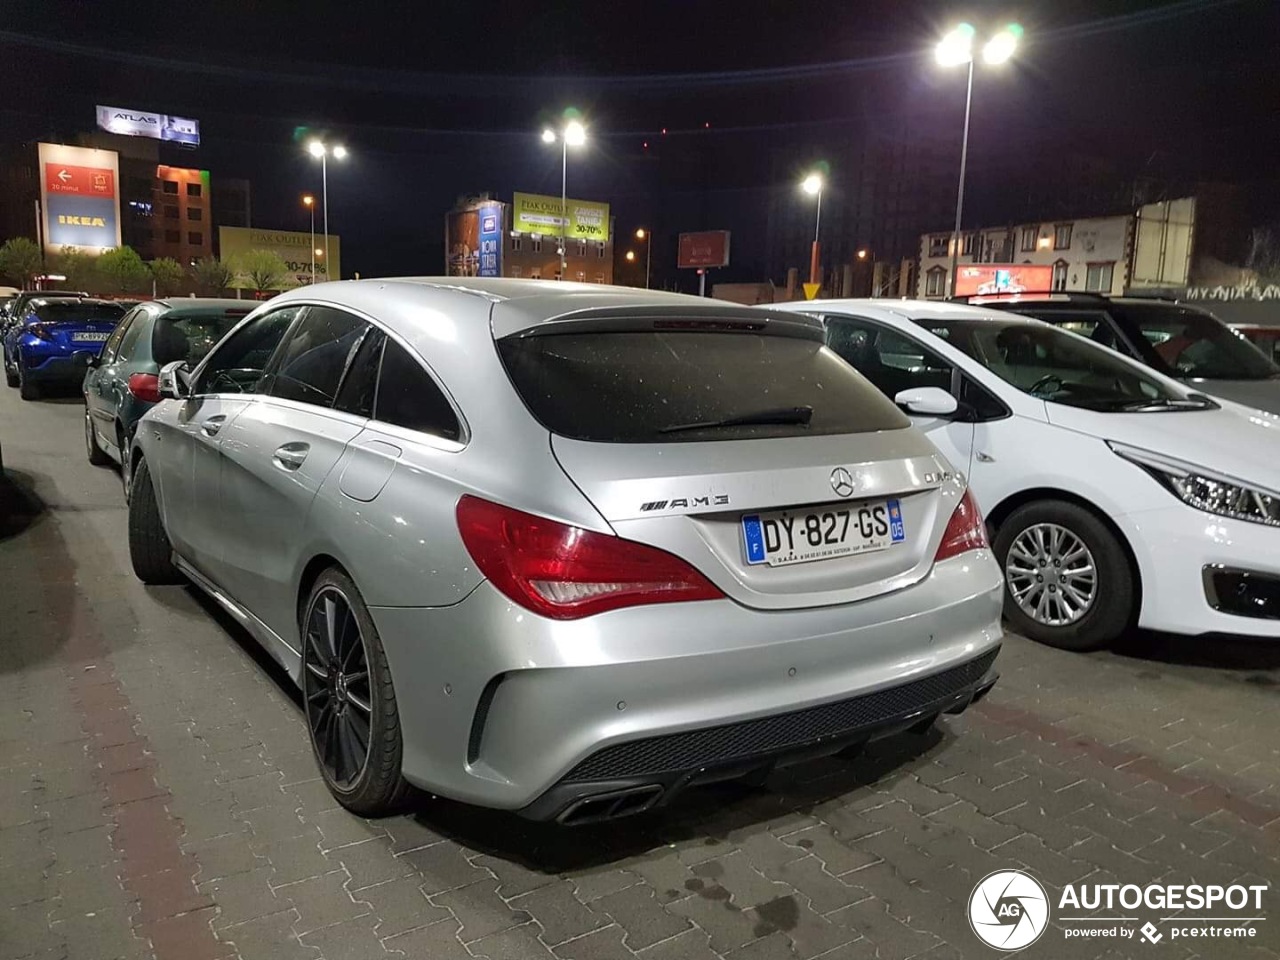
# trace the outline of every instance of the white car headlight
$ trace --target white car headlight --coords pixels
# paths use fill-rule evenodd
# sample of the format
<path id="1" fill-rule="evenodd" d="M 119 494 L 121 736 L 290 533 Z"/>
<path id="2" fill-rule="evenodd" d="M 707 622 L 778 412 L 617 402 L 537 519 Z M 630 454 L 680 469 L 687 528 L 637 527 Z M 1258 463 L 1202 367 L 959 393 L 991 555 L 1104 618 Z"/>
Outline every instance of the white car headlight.
<path id="1" fill-rule="evenodd" d="M 1251 486 L 1208 469 L 1188 464 L 1147 451 L 1114 442 L 1107 443 L 1115 453 L 1145 470 L 1182 501 L 1197 509 L 1222 517 L 1280 527 L 1280 494 Z"/>

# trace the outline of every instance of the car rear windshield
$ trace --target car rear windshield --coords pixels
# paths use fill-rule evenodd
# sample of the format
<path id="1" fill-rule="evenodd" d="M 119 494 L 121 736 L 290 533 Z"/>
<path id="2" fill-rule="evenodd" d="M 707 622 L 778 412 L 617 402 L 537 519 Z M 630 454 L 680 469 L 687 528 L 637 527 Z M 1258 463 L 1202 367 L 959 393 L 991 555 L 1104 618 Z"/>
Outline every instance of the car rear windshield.
<path id="1" fill-rule="evenodd" d="M 123 308 L 113 303 L 93 304 L 70 302 L 44 303 L 36 307 L 34 311 L 39 320 L 48 323 L 118 321 L 124 314 Z"/>
<path id="2" fill-rule="evenodd" d="M 209 313 L 187 316 L 168 314 L 158 319 L 152 332 L 152 357 L 159 364 L 185 360 L 193 368 L 212 348 L 219 340 L 247 315 L 248 310 L 238 310 L 219 314 Z"/>
<path id="3" fill-rule="evenodd" d="M 649 330 L 571 333 L 505 338 L 497 346 L 512 382 L 535 418 L 553 433 L 579 440 L 621 443 L 653 443 L 728 440 L 859 433 L 909 427 L 909 421 L 893 404 L 820 341 L 756 333 Z"/>
<path id="4" fill-rule="evenodd" d="M 1211 314 L 1198 310 L 1162 304 L 1128 304 L 1112 306 L 1114 311 L 1146 362 L 1167 375 L 1182 378 L 1238 380 L 1261 380 L 1280 376 L 1280 369 L 1254 345 L 1233 331 Z"/>

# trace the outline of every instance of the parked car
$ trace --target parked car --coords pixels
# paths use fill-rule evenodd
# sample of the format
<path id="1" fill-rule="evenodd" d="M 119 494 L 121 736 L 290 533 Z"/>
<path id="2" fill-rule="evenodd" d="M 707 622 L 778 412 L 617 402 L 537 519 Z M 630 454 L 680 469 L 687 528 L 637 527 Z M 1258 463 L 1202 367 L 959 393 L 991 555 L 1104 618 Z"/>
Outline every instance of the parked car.
<path id="1" fill-rule="evenodd" d="M 389 811 L 409 783 L 455 799 L 572 824 L 652 808 L 690 784 L 763 771 L 802 756 L 823 755 L 963 709 L 996 681 L 1001 579 L 965 485 L 897 408 L 826 348 L 817 321 L 670 294 L 592 285 L 452 278 L 334 282 L 290 291 L 261 306 L 197 365 L 167 364 L 159 376 L 162 401 L 141 420 L 133 442 L 129 535 L 133 570 L 148 584 L 193 580 L 250 630 L 302 688 L 311 741 L 327 786 L 348 809 L 368 815 Z"/>
<path id="2" fill-rule="evenodd" d="M 203 298 L 177 298 L 142 302 L 127 313 L 106 342 L 100 355 L 90 360 L 83 384 L 85 403 L 85 443 L 89 461 L 94 464 L 123 463 L 124 453 L 129 450 L 138 419 L 159 400 L 158 375 L 163 364 L 182 360 L 194 367 L 234 325 L 248 314 L 252 306 L 236 300 Z"/>
<path id="3" fill-rule="evenodd" d="M 89 293 L 82 291 L 54 290 L 45 291 L 30 290 L 17 293 L 7 306 L 4 322 L 0 326 L 0 340 L 8 331 L 10 326 L 24 321 L 29 315 L 29 303 L 35 299 L 47 299 L 71 297 L 88 297 Z"/>
<path id="4" fill-rule="evenodd" d="M 1248 340 L 1261 350 L 1274 363 L 1280 360 L 1280 326 L 1253 324 L 1231 324 L 1230 328 L 1236 333 Z"/>
<path id="5" fill-rule="evenodd" d="M 54 298 L 31 300 L 26 321 L 12 326 L 5 338 L 6 358 L 6 382 L 19 388 L 23 400 L 37 399 L 44 386 L 55 384 L 75 385 L 82 381 L 87 364 L 98 355 L 125 311 L 112 301 L 89 298 Z"/>
<path id="6" fill-rule="evenodd" d="M 1191 635 L 1233 634 L 1272 639 L 1280 635 L 1280 417 L 1213 400 L 1073 332 L 1005 312 L 938 302 L 850 300 L 783 306 L 822 314 L 830 346 L 907 411 L 959 471 L 966 472 L 1006 577 L 1005 614 L 1017 632 L 1051 645 L 1080 651 L 1107 645 L 1131 626 Z"/>
<path id="7" fill-rule="evenodd" d="M 1075 332 L 1132 357 L 1161 373 L 1211 395 L 1280 414 L 1280 366 L 1210 313 L 1197 308 L 1169 301 L 1145 298 L 1114 298 L 1093 294 L 1066 294 L 1042 298 L 1018 298 L 981 301 L 985 306 L 1031 316 Z"/>

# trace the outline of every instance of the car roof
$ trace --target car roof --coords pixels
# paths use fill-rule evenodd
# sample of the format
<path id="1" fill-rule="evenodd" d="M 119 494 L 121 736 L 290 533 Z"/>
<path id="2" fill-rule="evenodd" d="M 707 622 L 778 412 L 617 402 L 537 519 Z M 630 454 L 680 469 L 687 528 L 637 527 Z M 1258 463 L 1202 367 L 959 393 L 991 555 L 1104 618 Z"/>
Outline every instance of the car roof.
<path id="1" fill-rule="evenodd" d="M 107 298 L 58 296 L 50 297 L 41 296 L 32 298 L 30 302 L 32 307 L 48 305 L 55 303 L 62 305 L 69 301 L 75 305 L 98 306 L 122 306 L 115 301 Z"/>
<path id="2" fill-rule="evenodd" d="M 848 298 L 808 301 L 799 301 L 773 305 L 780 310 L 813 313 L 854 312 L 872 319 L 892 319 L 909 321 L 926 320 L 951 320 L 998 321 L 1007 325 L 1012 319 L 1008 312 L 995 310 L 985 307 L 938 300 L 894 300 L 882 298 Z M 1040 323 L 1032 318 L 1019 318 L 1030 324 Z"/>
<path id="3" fill-rule="evenodd" d="M 648 309 L 667 314 L 737 317 L 756 317 L 756 310 L 741 305 L 683 294 L 609 285 L 511 278 L 398 277 L 330 282 L 296 288 L 268 301 L 271 305 L 306 300 L 326 302 L 367 312 L 407 337 L 419 332 L 431 336 L 427 326 L 439 316 L 427 311 L 403 309 L 413 305 L 448 310 L 448 317 L 455 321 L 465 313 L 484 323 L 472 323 L 485 339 L 499 338 L 548 322 L 610 311 L 633 312 Z M 795 324 L 796 318 L 779 314 L 776 320 Z"/>
<path id="4" fill-rule="evenodd" d="M 231 298 L 207 298 L 187 297 L 185 298 L 164 298 L 140 303 L 149 306 L 154 305 L 165 315 L 171 314 L 183 316 L 214 315 L 221 315 L 232 312 L 239 312 L 246 315 L 261 306 L 261 302 L 250 300 L 242 300 Z"/>

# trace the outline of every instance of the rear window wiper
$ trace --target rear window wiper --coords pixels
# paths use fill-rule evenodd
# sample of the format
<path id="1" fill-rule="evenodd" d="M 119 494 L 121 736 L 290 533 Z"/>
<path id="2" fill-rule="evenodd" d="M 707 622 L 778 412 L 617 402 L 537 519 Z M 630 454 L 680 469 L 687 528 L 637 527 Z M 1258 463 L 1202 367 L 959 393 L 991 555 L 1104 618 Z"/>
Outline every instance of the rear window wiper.
<path id="1" fill-rule="evenodd" d="M 658 432 L 662 434 L 739 426 L 768 425 L 807 425 L 812 418 L 813 410 L 812 406 L 798 406 L 768 409 L 716 420 L 676 424 L 661 428 Z"/>

